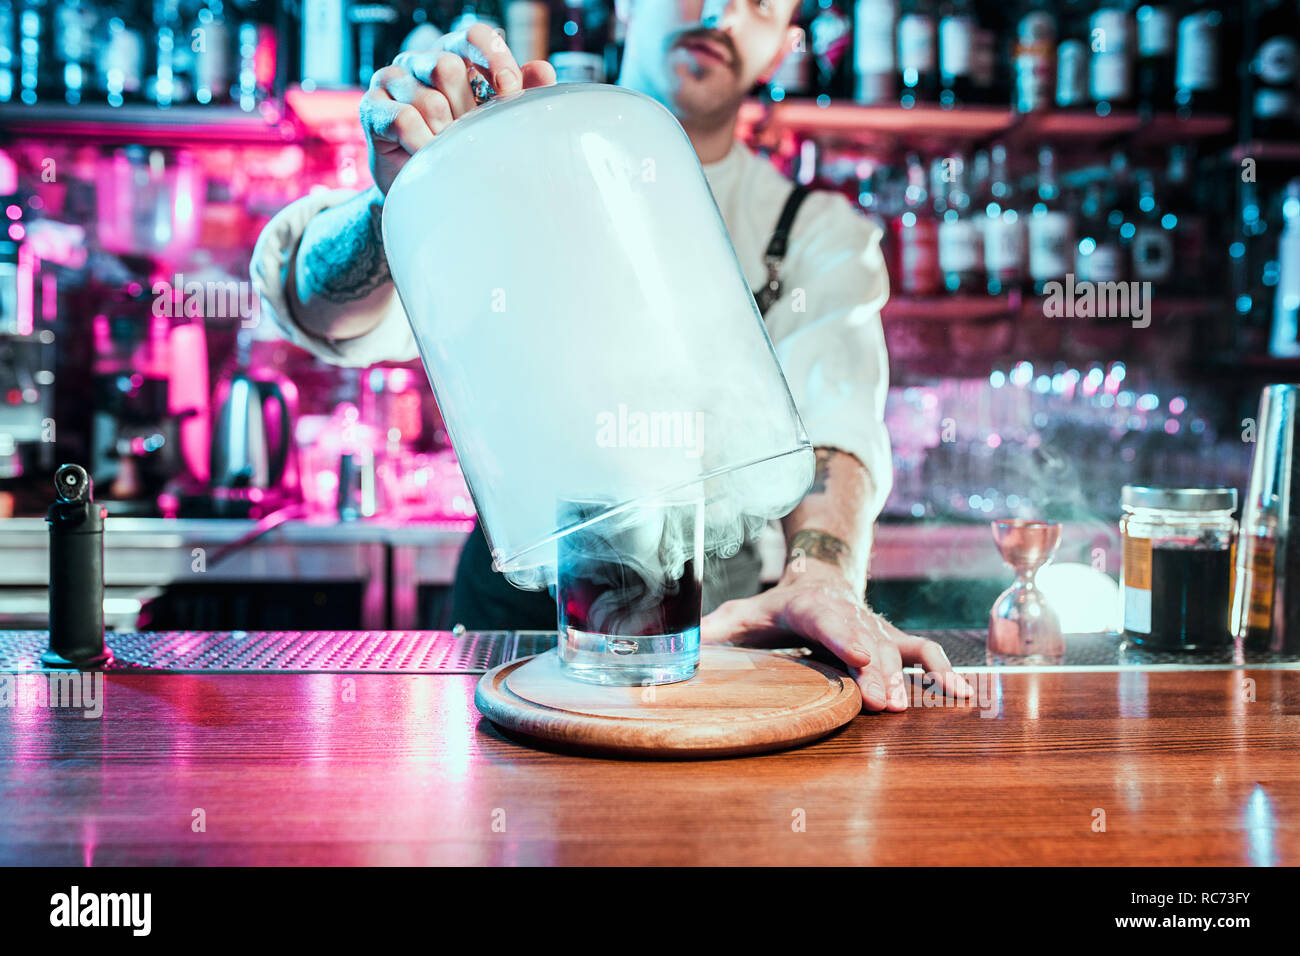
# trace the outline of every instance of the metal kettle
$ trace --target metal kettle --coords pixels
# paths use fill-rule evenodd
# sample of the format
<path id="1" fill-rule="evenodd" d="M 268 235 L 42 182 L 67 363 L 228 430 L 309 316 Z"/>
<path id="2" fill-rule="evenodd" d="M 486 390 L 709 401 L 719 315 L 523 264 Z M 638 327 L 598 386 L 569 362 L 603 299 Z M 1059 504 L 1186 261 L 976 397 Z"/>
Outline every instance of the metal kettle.
<path id="1" fill-rule="evenodd" d="M 296 390 L 292 383 L 278 377 L 257 375 L 250 371 L 241 369 L 221 380 L 213 399 L 214 415 L 211 450 L 211 481 L 214 491 L 252 489 L 288 493 L 296 490 L 296 475 L 293 470 L 293 431 L 296 408 Z"/>

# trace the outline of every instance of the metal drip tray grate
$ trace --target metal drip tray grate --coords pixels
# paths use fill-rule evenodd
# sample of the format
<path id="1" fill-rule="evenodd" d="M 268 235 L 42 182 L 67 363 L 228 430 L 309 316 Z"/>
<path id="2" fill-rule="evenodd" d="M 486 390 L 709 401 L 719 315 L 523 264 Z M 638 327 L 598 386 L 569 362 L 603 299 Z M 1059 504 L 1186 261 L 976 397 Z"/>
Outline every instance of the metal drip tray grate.
<path id="1" fill-rule="evenodd" d="M 116 660 L 106 670 L 121 672 L 249 672 L 478 674 L 513 659 L 547 651 L 556 645 L 555 631 L 501 631 L 457 633 L 445 631 L 340 631 L 228 632 L 187 631 L 181 632 L 108 633 L 105 639 Z M 1235 665 L 1232 649 L 1194 654 L 1158 651 L 1130 645 L 1114 634 L 1067 636 L 1064 668 L 1175 666 L 1231 667 Z M 47 648 L 48 634 L 42 631 L 0 631 L 0 672 L 41 670 L 40 655 Z M 986 667 L 986 633 L 981 630 L 917 631 L 940 642 L 953 665 L 960 668 Z M 1240 662 L 1250 666 L 1295 667 L 1297 662 L 1253 651 Z M 831 665 L 838 662 L 820 649 L 815 656 Z"/>
<path id="2" fill-rule="evenodd" d="M 115 659 L 106 670 L 124 672 L 164 671 L 171 672 L 267 672 L 482 673 L 506 661 L 547 650 L 557 642 L 555 632 L 524 631 L 468 632 L 460 636 L 447 631 L 413 631 L 191 632 L 108 633 L 105 640 Z M 46 631 L 0 631 L 0 671 L 41 670 L 40 656 L 49 643 Z"/>

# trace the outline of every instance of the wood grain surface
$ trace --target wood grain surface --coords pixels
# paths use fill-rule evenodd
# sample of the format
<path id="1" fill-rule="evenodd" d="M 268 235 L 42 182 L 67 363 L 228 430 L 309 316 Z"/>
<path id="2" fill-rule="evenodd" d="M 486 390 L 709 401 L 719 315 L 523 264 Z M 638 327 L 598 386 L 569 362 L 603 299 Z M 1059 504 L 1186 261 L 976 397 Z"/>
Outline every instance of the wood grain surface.
<path id="1" fill-rule="evenodd" d="M 861 696 L 856 684 L 840 671 L 809 660 L 744 648 L 707 646 L 701 649 L 699 671 L 688 681 L 650 686 L 606 686 L 575 681 L 562 672 L 556 650 L 502 665 L 481 677 L 475 692 L 475 707 L 499 727 L 537 745 L 549 745 L 571 752 L 652 759 L 729 756 L 770 751 L 813 741 L 848 722 L 860 712 Z"/>
<path id="2" fill-rule="evenodd" d="M 0 864 L 103 864 L 1300 864 L 1300 670 L 1163 670 L 971 674 L 981 698 L 977 706 L 915 706 L 899 714 L 861 714 L 834 735 L 796 750 L 722 760 L 650 762 L 568 756 L 525 747 L 502 736 L 472 704 L 476 675 L 116 675 L 103 680 L 103 715 L 91 720 L 74 708 L 48 708 L 29 698 L 41 675 L 4 675 L 18 700 L 0 708 Z"/>

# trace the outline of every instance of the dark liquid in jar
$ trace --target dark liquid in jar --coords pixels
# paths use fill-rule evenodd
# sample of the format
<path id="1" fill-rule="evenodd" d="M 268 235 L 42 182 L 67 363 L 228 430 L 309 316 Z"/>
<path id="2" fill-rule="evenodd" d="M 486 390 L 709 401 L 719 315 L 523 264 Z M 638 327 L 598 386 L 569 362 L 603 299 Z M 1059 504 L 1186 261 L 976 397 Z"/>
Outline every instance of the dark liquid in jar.
<path id="1" fill-rule="evenodd" d="M 1176 649 L 1200 649 L 1230 646 L 1233 642 L 1229 626 L 1231 601 L 1230 552 L 1227 548 L 1207 547 L 1204 543 L 1186 544 L 1168 542 L 1152 547 L 1151 635 L 1127 631 L 1127 635 L 1136 643 L 1155 648 Z"/>

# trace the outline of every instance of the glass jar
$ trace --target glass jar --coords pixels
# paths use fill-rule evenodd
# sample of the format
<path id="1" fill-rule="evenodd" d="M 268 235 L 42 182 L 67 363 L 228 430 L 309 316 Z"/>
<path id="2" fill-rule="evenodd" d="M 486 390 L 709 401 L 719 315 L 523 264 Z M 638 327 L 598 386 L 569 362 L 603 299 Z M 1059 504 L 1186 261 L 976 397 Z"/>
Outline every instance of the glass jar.
<path id="1" fill-rule="evenodd" d="M 1236 488 L 1156 488 L 1124 485 L 1122 492 L 1123 515 L 1120 524 L 1123 553 L 1121 585 L 1125 635 L 1135 643 L 1161 650 L 1202 650 L 1230 646 L 1233 640 L 1230 627 L 1232 550 L 1238 526 L 1233 514 L 1237 505 Z"/>

